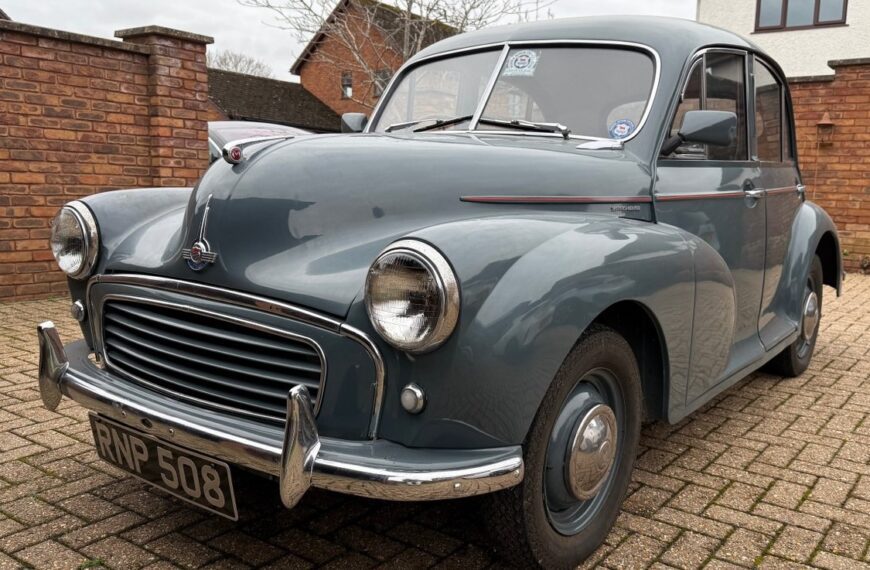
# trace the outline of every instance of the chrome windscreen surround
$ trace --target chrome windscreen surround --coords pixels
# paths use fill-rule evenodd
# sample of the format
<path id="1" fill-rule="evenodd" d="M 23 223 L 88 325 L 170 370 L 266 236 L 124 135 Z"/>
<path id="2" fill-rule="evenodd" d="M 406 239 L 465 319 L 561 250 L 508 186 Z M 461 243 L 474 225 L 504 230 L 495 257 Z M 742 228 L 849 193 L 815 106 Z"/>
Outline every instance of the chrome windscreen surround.
<path id="1" fill-rule="evenodd" d="M 454 330 L 458 321 L 461 302 L 458 282 L 451 266 L 444 256 L 434 247 L 424 242 L 414 239 L 404 239 L 395 242 L 386 247 L 376 258 L 372 266 L 387 255 L 399 253 L 407 255 L 418 261 L 436 280 L 442 302 L 441 313 L 435 328 L 425 341 L 425 345 L 421 347 L 411 347 L 398 344 L 390 339 L 383 331 L 381 326 L 372 316 L 372 309 L 368 292 L 369 286 L 367 278 L 366 289 L 366 307 L 373 326 L 386 341 L 401 350 L 413 353 L 427 352 L 435 349 L 448 339 Z"/>
<path id="2" fill-rule="evenodd" d="M 77 279 L 83 279 L 89 276 L 95 266 L 100 247 L 99 234 L 96 220 L 89 208 L 82 202 L 77 200 L 65 204 L 62 208 L 71 211 L 78 221 L 82 228 L 84 240 L 85 250 L 83 257 L 84 261 L 81 268 L 74 273 L 67 274 L 70 278 Z"/>
<path id="3" fill-rule="evenodd" d="M 114 284 L 135 286 L 177 293 L 260 311 L 279 316 L 317 327 L 343 336 L 361 345 L 371 359 L 375 369 L 374 388 L 371 417 L 369 422 L 368 435 L 370 439 L 376 439 L 383 405 L 386 371 L 383 357 L 377 345 L 366 333 L 339 320 L 295 305 L 259 296 L 213 286 L 180 280 L 153 276 L 132 274 L 112 274 L 110 275 L 97 275 L 89 279 L 86 296 L 90 313 L 94 317 L 91 321 L 92 332 L 96 340 L 99 336 L 99 328 L 102 318 L 93 305 L 92 288 L 97 284 Z"/>
<path id="4" fill-rule="evenodd" d="M 368 133 L 374 132 L 371 127 L 379 122 L 381 113 L 385 105 L 399 81 L 410 69 L 427 62 L 462 54 L 502 48 L 494 73 L 490 78 L 483 92 L 468 129 L 458 130 L 430 131 L 426 134 L 439 134 L 506 135 L 520 136 L 557 137 L 562 138 L 562 134 L 532 132 L 489 130 L 477 130 L 481 113 L 495 86 L 495 79 L 505 60 L 510 49 L 515 47 L 540 45 L 545 46 L 563 45 L 568 46 L 599 46 L 634 49 L 646 53 L 653 60 L 654 74 L 651 88 L 646 106 L 634 131 L 628 136 L 618 141 L 624 143 L 633 139 L 639 134 L 649 118 L 659 89 L 661 76 L 661 57 L 655 48 L 641 43 L 613 40 L 565 39 L 549 39 L 545 40 L 520 40 L 497 42 L 465 47 L 433 54 L 406 62 L 393 76 L 379 99 L 363 132 Z M 616 139 L 570 134 L 568 139 L 611 141 Z"/>

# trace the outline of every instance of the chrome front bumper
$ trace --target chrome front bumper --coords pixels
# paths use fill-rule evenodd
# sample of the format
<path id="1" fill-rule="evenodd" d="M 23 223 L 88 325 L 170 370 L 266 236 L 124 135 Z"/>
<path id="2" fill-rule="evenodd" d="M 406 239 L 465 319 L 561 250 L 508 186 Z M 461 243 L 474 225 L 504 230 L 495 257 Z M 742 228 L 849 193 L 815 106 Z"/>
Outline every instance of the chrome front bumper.
<path id="1" fill-rule="evenodd" d="M 348 441 L 319 436 L 307 388 L 297 386 L 288 394 L 286 427 L 282 428 L 227 416 L 166 397 L 122 380 L 91 362 L 85 341 L 74 342 L 64 347 L 53 323 L 47 321 L 37 326 L 40 351 L 39 368 L 39 388 L 45 407 L 54 411 L 65 396 L 98 413 L 156 437 L 249 469 L 277 477 L 282 501 L 287 508 L 294 507 L 311 486 L 365 497 L 405 501 L 434 500 L 472 496 L 512 487 L 522 481 L 524 471 L 521 446 L 474 450 L 413 449 L 384 440 Z"/>

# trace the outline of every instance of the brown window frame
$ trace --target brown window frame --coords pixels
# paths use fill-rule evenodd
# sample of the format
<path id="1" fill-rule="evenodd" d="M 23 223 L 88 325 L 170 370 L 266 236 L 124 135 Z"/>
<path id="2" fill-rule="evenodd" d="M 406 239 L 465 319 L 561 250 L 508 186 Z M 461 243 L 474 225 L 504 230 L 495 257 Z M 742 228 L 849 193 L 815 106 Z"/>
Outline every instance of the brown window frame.
<path id="1" fill-rule="evenodd" d="M 755 33 L 800 30 L 829 27 L 846 26 L 848 11 L 848 0 L 843 0 L 843 14 L 841 20 L 820 22 L 819 16 L 821 0 L 814 0 L 814 8 L 813 23 L 809 25 L 795 26 L 786 26 L 787 11 L 789 0 L 781 0 L 782 5 L 779 25 L 760 27 L 761 4 L 762 0 L 756 0 Z"/>
<path id="2" fill-rule="evenodd" d="M 341 93 L 341 99 L 348 100 L 353 98 L 353 76 L 352 72 L 345 71 L 341 73 L 340 81 Z M 346 92 L 346 88 L 350 88 L 350 93 Z"/>

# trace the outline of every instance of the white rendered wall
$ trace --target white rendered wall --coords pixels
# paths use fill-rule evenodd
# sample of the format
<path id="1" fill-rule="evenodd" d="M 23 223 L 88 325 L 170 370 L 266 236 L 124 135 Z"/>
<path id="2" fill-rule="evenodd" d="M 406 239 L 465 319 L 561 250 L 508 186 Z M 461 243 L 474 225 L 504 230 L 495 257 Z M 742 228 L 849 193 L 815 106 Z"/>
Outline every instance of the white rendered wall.
<path id="1" fill-rule="evenodd" d="M 826 64 L 830 60 L 850 59 L 870 57 L 870 0 L 848 0 L 846 26 L 828 27 L 801 30 L 754 33 L 756 10 L 756 0 L 698 0 L 698 21 L 738 33 L 762 48 L 780 64 L 788 77 L 833 75 L 833 70 Z"/>

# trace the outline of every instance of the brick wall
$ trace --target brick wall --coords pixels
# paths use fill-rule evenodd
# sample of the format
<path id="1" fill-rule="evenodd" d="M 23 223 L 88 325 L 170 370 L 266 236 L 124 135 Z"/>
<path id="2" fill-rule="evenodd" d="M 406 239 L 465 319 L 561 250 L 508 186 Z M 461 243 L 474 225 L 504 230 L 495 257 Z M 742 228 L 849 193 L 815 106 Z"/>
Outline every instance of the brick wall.
<path id="1" fill-rule="evenodd" d="M 192 186 L 208 165 L 207 124 L 208 87 L 204 53 L 212 38 L 156 27 L 122 30 L 115 34 L 124 41 L 106 40 L 0 20 L 0 228 L 0 302 L 64 293 L 66 288 L 62 273 L 57 269 L 48 247 L 49 223 L 62 203 L 97 192 L 127 187 Z"/>
<path id="2" fill-rule="evenodd" d="M 828 64 L 836 71 L 833 78 L 797 78 L 789 81 L 794 105 L 799 158 L 809 198 L 825 208 L 838 226 L 846 271 L 868 271 L 870 267 L 870 59 L 833 61 Z M 834 124 L 833 128 L 819 126 L 826 114 Z"/>

